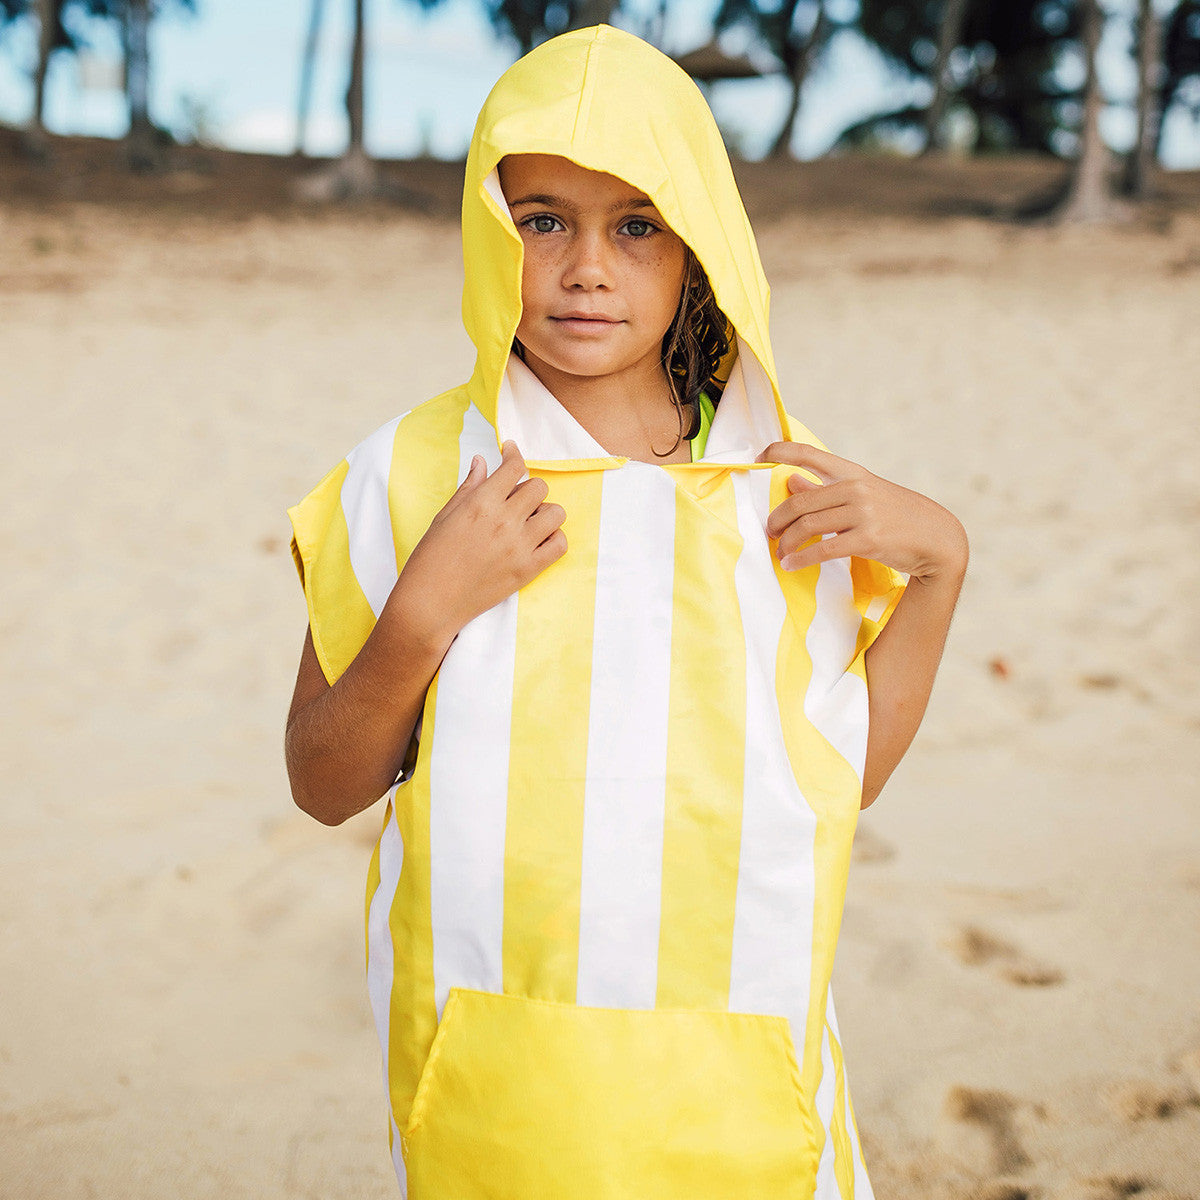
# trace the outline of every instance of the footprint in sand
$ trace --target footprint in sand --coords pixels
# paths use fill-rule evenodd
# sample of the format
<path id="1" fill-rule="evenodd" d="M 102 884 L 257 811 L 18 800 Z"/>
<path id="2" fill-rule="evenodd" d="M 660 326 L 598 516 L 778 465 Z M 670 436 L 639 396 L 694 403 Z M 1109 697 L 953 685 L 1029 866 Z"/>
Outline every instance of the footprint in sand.
<path id="1" fill-rule="evenodd" d="M 1194 1090 L 1187 1084 L 1172 1081 L 1127 1080 L 1110 1083 L 1103 1091 L 1104 1102 L 1111 1112 L 1124 1121 L 1133 1122 L 1168 1118 L 1182 1108 L 1199 1103 Z"/>
<path id="2" fill-rule="evenodd" d="M 1139 1200 L 1188 1200 L 1178 1193 L 1161 1188 L 1152 1182 L 1139 1177 L 1114 1175 L 1101 1175 L 1088 1177 L 1069 1183 L 1065 1189 L 1054 1193 L 1053 1200 L 1125 1200 L 1129 1197 L 1135 1197 Z"/>
<path id="3" fill-rule="evenodd" d="M 1032 1200 L 1037 1193 L 1036 1189 L 1028 1185 L 1013 1181 L 1001 1180 L 989 1180 L 978 1185 L 970 1194 L 970 1200 Z"/>
<path id="4" fill-rule="evenodd" d="M 943 1112 L 952 1124 L 945 1131 L 956 1144 L 957 1156 L 966 1159 L 973 1168 L 993 1175 L 1010 1173 L 1028 1165 L 1030 1161 L 1020 1143 L 1017 1132 L 1017 1121 L 1020 1102 L 1002 1091 L 979 1089 L 957 1085 L 950 1088 L 944 1101 Z M 1000 1191 L 990 1200 L 1003 1200 L 1009 1193 Z M 1017 1187 L 1006 1183 L 998 1186 Z M 961 1136 L 969 1131 L 971 1136 Z"/>
<path id="5" fill-rule="evenodd" d="M 1190 1106 L 1200 1106 L 1200 1049 L 1194 1049 L 1179 1056 L 1171 1066 L 1170 1076 L 1164 1079 L 1130 1079 L 1113 1081 L 1102 1092 L 1103 1099 L 1110 1112 L 1122 1120 L 1130 1122 L 1167 1119 L 1180 1110 Z"/>
<path id="6" fill-rule="evenodd" d="M 970 966 L 988 966 L 1003 979 L 1020 986 L 1049 986 L 1063 982 L 1063 973 L 1057 969 L 1032 959 L 1014 945 L 974 925 L 965 925 L 956 930 L 945 940 L 944 945 L 964 964 Z"/>

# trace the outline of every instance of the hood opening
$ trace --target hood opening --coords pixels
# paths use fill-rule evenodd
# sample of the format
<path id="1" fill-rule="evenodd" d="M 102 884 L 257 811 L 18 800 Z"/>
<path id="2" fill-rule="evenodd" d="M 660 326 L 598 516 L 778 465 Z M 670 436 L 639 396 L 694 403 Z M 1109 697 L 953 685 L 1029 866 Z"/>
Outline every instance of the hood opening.
<path id="1" fill-rule="evenodd" d="M 478 351 L 469 391 L 475 405 L 496 430 L 498 442 L 514 436 L 528 460 L 603 459 L 619 466 L 553 397 L 510 349 L 521 314 L 520 286 L 524 244 L 509 214 L 496 167 L 506 154 L 541 153 L 567 158 L 585 169 L 605 172 L 646 193 L 670 226 L 692 250 L 711 282 L 717 303 L 732 324 L 731 352 L 718 375 L 729 372 L 709 435 L 703 462 L 750 462 L 764 446 L 784 435 L 786 416 L 779 395 L 769 337 L 769 293 L 753 237 L 715 121 L 696 85 L 676 64 L 641 39 L 606 25 L 551 38 L 512 66 L 497 83 L 479 115 L 468 159 L 463 200 L 464 324 Z"/>

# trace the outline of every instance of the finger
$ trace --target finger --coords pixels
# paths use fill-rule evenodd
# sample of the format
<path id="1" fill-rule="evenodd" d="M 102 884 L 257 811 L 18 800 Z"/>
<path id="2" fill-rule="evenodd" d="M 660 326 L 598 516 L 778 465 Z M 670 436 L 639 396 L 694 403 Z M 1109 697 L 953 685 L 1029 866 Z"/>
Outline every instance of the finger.
<path id="1" fill-rule="evenodd" d="M 565 533 L 560 528 L 555 530 L 539 545 L 535 549 L 531 557 L 532 564 L 538 573 L 565 555 L 568 545 Z"/>
<path id="2" fill-rule="evenodd" d="M 509 494 L 508 503 L 521 515 L 525 517 L 532 515 L 545 500 L 549 491 L 548 485 L 545 480 L 539 477 L 532 477 L 517 484 Z"/>
<path id="3" fill-rule="evenodd" d="M 756 461 L 797 466 L 809 470 L 823 482 L 832 482 L 863 470 L 858 465 L 806 443 L 779 441 L 771 444 L 759 455 Z"/>
<path id="4" fill-rule="evenodd" d="M 770 538 L 780 537 L 786 528 L 795 521 L 812 513 L 844 506 L 848 501 L 847 488 L 841 484 L 816 485 L 789 496 L 773 509 L 767 518 L 766 531 Z"/>
<path id="5" fill-rule="evenodd" d="M 844 534 L 853 528 L 854 519 L 852 511 L 844 507 L 839 507 L 807 515 L 789 526 L 779 538 L 777 553 L 781 560 L 787 555 L 799 549 L 814 538 L 824 537 L 830 534 Z"/>
<path id="6" fill-rule="evenodd" d="M 541 504 L 526 521 L 526 531 L 534 545 L 539 545 L 549 537 L 556 529 L 560 528 L 566 518 L 565 510 L 559 504 Z"/>
<path id="7" fill-rule="evenodd" d="M 458 491 L 462 492 L 470 490 L 486 477 L 487 471 L 485 458 L 479 454 L 475 454 L 472 459 L 468 471 L 459 486 Z"/>
<path id="8" fill-rule="evenodd" d="M 501 464 L 492 472 L 491 479 L 494 490 L 499 491 L 504 498 L 508 497 L 527 471 L 526 464 L 515 442 L 508 439 L 501 446 Z"/>
<path id="9" fill-rule="evenodd" d="M 849 557 L 857 553 L 853 532 L 849 532 L 822 539 L 784 556 L 780 561 L 781 569 L 789 571 L 801 569 L 836 559 Z"/>

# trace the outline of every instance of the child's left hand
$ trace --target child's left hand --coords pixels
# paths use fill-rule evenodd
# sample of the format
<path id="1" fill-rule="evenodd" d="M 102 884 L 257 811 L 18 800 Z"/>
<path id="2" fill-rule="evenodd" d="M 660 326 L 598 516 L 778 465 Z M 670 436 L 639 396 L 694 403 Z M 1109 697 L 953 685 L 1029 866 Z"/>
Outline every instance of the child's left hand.
<path id="1" fill-rule="evenodd" d="M 856 464 L 807 444 L 782 441 L 770 444 L 756 461 L 796 465 L 816 475 L 822 482 L 816 484 L 798 473 L 787 478 L 788 497 L 771 512 L 766 527 L 769 538 L 778 538 L 777 554 L 784 570 L 794 570 L 836 558 L 852 556 L 873 559 L 925 582 L 947 574 L 959 583 L 967 565 L 967 538 L 960 521 L 930 498 L 883 479 Z"/>

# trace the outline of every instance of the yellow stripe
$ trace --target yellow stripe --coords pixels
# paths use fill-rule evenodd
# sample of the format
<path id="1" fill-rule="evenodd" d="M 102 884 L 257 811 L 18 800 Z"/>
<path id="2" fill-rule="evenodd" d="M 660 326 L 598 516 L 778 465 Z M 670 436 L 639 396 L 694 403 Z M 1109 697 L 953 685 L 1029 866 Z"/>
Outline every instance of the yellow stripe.
<path id="1" fill-rule="evenodd" d="M 733 572 L 743 543 L 737 529 L 736 500 L 731 480 L 676 474 L 675 584 L 672 632 L 659 965 L 656 1002 L 659 1007 L 728 1008 L 741 833 L 745 735 L 744 721 L 730 726 L 725 713 L 745 713 L 745 653 Z"/>
<path id="2" fill-rule="evenodd" d="M 836 1084 L 834 1106 L 829 1132 L 834 1141 L 834 1174 L 842 1200 L 854 1200 L 854 1168 L 851 1144 L 846 1130 L 844 1117 L 846 1101 L 844 1063 L 840 1046 L 830 1027 L 829 1032 L 831 1054 L 834 1065 Z"/>
<path id="3" fill-rule="evenodd" d="M 434 518 L 456 489 L 460 458 L 459 445 L 465 413 L 469 403 L 464 385 L 427 401 L 405 416 L 397 427 L 395 444 L 402 452 L 393 454 L 389 483 L 389 497 L 398 571 L 403 569 L 409 555 L 426 531 Z"/>
<path id="4" fill-rule="evenodd" d="M 873 560 L 851 558 L 850 565 L 855 606 L 863 618 L 858 635 L 854 661 L 851 668 L 865 680 L 865 669 L 862 665 L 865 652 L 877 637 L 891 616 L 903 593 L 906 583 L 905 578 L 893 569 Z M 886 604 L 879 616 L 872 620 L 866 619 L 866 613 L 871 603 L 880 597 L 886 597 Z"/>
<path id="5" fill-rule="evenodd" d="M 504 888 L 503 987 L 508 994 L 573 1003 L 576 996 L 584 803 L 601 488 L 604 473 L 546 476 L 550 501 L 564 507 L 568 553 L 519 592 L 518 599 Z M 553 633 L 566 620 L 581 633 L 565 642 Z"/>
<path id="6" fill-rule="evenodd" d="M 333 685 L 361 649 L 374 625 L 376 619 L 352 569 L 349 553 L 349 534 L 340 498 L 342 484 L 349 468 L 345 459 L 298 504 L 287 511 L 294 530 L 293 553 L 304 587 L 315 652 L 329 684 Z"/>
<path id="7" fill-rule="evenodd" d="M 370 907 L 375 894 L 380 884 L 381 875 L 380 870 L 380 838 L 376 839 L 368 869 L 365 897 L 364 932 L 369 934 L 369 923 Z M 391 805 L 390 800 L 384 813 L 383 828 L 386 829 L 391 811 Z M 369 943 L 367 947 L 369 958 Z"/>
<path id="8" fill-rule="evenodd" d="M 388 1084 L 397 1126 L 403 1129 L 437 1025 L 433 967 L 429 820 L 431 796 L 427 754 L 421 754 L 411 779 L 397 789 L 394 806 L 404 850 L 401 872 L 389 918 L 393 947 L 393 978 L 389 1019 Z M 398 424 L 389 482 L 393 527 L 397 534 L 398 557 L 410 549 L 455 489 L 459 462 L 458 444 L 465 404 L 448 403 L 440 398 L 415 409 Z M 429 746 L 435 734 L 437 685 L 436 675 L 425 698 L 421 739 Z M 394 502 L 397 496 L 406 498 L 403 509 Z"/>
<path id="9" fill-rule="evenodd" d="M 798 785 L 818 820 L 813 843 L 815 894 L 814 898 L 811 983 L 801 1071 L 805 1094 L 814 1095 L 821 1076 L 821 1047 L 827 986 L 832 970 L 849 868 L 849 853 L 861 797 L 859 780 L 852 767 L 809 722 L 804 712 L 805 695 L 812 677 L 812 662 L 804 640 L 815 613 L 818 566 L 784 572 L 775 559 L 776 572 L 787 603 L 789 617 L 782 632 L 777 663 L 777 696 L 787 752 Z M 774 508 L 787 497 L 786 479 L 793 471 L 783 466 L 772 472 L 770 507 Z"/>

